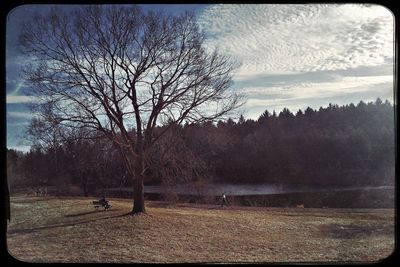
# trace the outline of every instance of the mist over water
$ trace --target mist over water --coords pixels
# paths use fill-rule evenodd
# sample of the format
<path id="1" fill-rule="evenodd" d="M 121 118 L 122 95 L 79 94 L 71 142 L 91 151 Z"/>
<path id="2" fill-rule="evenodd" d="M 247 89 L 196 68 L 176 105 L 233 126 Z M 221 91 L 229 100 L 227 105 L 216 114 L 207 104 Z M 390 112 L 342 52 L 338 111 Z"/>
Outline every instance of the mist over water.
<path id="1" fill-rule="evenodd" d="M 198 195 L 217 196 L 223 194 L 236 196 L 251 195 L 268 195 L 290 193 L 313 192 L 336 191 L 358 190 L 381 189 L 394 189 L 394 186 L 366 186 L 354 187 L 356 186 L 348 187 L 323 187 L 279 185 L 275 184 L 237 184 L 219 183 L 217 184 L 208 184 L 201 188 L 189 184 L 172 186 L 160 185 L 148 185 L 144 188 L 145 193 L 161 193 L 172 192 L 184 195 Z M 132 188 L 125 187 L 118 190 L 132 191 Z"/>

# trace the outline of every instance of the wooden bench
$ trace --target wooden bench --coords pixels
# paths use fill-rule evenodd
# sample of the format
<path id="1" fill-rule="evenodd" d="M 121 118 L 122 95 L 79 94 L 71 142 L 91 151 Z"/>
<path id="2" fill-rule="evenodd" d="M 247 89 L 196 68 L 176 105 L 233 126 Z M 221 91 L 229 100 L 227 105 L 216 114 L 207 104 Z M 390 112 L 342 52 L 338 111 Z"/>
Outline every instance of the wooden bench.
<path id="1" fill-rule="evenodd" d="M 107 200 L 96 200 L 92 202 L 94 203 L 93 204 L 96 210 L 97 209 L 100 207 L 102 207 L 106 210 L 112 207 L 112 204 Z"/>

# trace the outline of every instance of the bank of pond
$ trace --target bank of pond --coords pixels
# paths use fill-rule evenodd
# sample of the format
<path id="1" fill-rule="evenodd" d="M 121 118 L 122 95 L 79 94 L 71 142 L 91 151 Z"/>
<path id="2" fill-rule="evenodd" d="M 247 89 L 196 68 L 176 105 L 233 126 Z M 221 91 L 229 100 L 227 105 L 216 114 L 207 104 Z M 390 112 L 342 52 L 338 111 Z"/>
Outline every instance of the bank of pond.
<path id="1" fill-rule="evenodd" d="M 244 186 L 236 185 L 224 186 L 218 185 L 209 190 L 183 190 L 183 187 L 148 186 L 145 190 L 145 199 L 162 201 L 175 202 L 203 203 L 221 205 L 222 201 L 221 197 L 222 193 L 226 193 L 228 205 L 260 206 L 267 207 L 331 208 L 394 208 L 395 204 L 395 189 L 393 186 L 359 187 L 337 188 L 314 188 L 310 187 L 286 188 L 279 186 L 264 186 L 248 185 Z M 133 191 L 131 188 L 115 188 L 104 191 L 110 197 L 133 198 Z M 233 190 L 236 186 L 239 190 Z"/>
<path id="2" fill-rule="evenodd" d="M 146 185 L 144 191 L 145 200 L 164 201 L 172 203 L 198 203 L 222 205 L 222 194 L 226 195 L 228 205 L 274 207 L 322 208 L 395 208 L 395 186 L 389 186 L 335 187 L 301 186 L 296 186 L 265 184 L 209 184 L 200 186 L 191 184 L 170 186 L 162 185 Z M 108 188 L 98 189 L 85 195 L 81 187 L 77 185 L 71 185 L 60 190 L 53 186 L 43 187 L 15 192 L 11 194 L 27 194 L 41 196 L 45 195 L 54 196 L 87 196 L 97 198 L 103 196 L 107 198 L 133 198 L 133 187 L 128 187 Z"/>

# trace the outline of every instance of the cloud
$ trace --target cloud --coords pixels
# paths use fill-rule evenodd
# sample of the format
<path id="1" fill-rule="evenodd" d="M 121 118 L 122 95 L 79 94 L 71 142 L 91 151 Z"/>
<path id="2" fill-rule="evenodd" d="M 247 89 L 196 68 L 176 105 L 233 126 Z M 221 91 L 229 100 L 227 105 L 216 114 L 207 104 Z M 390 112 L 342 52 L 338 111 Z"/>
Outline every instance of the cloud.
<path id="1" fill-rule="evenodd" d="M 325 5 L 310 4 L 300 5 L 269 5 L 265 4 L 231 5 L 224 4 L 207 7 L 200 17 L 200 24 L 209 34 L 208 47 L 217 48 L 222 52 L 239 59 L 243 64 L 237 74 L 302 72 L 347 69 L 363 66 L 376 66 L 393 57 L 393 15 L 383 7 L 375 5 L 367 6 L 350 4 L 340 5 L 329 4 Z"/>
<path id="2" fill-rule="evenodd" d="M 293 110 L 302 109 L 308 106 L 315 108 L 333 103 L 338 104 L 358 103 L 360 100 L 371 101 L 378 97 L 393 100 L 393 90 L 394 18 L 390 11 L 380 5 L 338 4 L 326 4 L 280 5 L 262 4 L 232 5 L 223 4 L 206 7 L 199 19 L 201 27 L 209 36 L 206 46 L 210 49 L 218 49 L 220 53 L 226 54 L 238 60 L 242 65 L 233 76 L 235 87 L 247 97 L 246 109 L 249 117 L 256 118 L 267 108 L 278 111 L 285 107 Z"/>
<path id="3" fill-rule="evenodd" d="M 34 116 L 36 114 L 34 114 L 30 112 L 14 111 L 7 111 L 7 117 L 12 118 L 30 118 Z"/>
<path id="4" fill-rule="evenodd" d="M 22 126 L 22 128 L 28 125 L 29 125 L 29 121 L 28 120 L 16 121 L 9 122 L 10 120 L 8 117 L 7 126 L 9 128 L 14 127 L 18 127 L 19 130 Z M 15 129 L 11 132 L 16 132 Z"/>
<path id="5" fill-rule="evenodd" d="M 17 95 L 7 95 L 6 98 L 6 103 L 9 104 L 29 103 L 39 102 L 38 98 L 34 97 L 35 96 Z"/>
<path id="6" fill-rule="evenodd" d="M 265 93 L 269 94 L 272 92 L 279 93 L 282 95 L 293 94 L 293 97 L 300 98 L 304 96 L 309 97 L 324 95 L 335 94 L 338 89 L 345 93 L 354 92 L 366 91 L 372 86 L 378 84 L 393 84 L 393 78 L 390 74 L 386 76 L 378 76 L 356 77 L 338 77 L 337 81 L 333 82 L 329 81 L 325 82 L 305 82 L 280 86 L 270 87 L 248 87 L 242 90 L 248 94 L 255 94 L 259 95 Z"/>
<path id="7" fill-rule="evenodd" d="M 7 148 L 10 149 L 11 149 L 23 152 L 29 152 L 31 148 L 31 146 L 23 145 L 7 145 Z"/>
<path id="8" fill-rule="evenodd" d="M 250 87 L 243 90 L 248 98 L 246 104 L 247 115 L 252 118 L 257 118 L 266 109 L 280 111 L 285 107 L 293 111 L 300 109 L 304 109 L 309 106 L 317 110 L 321 106 L 325 106 L 330 103 L 342 105 L 352 102 L 357 104 L 360 100 L 369 101 L 373 101 L 378 97 L 390 100 L 393 104 L 393 76 L 387 75 L 388 76 L 348 77 L 339 78 L 336 82 L 325 82 L 299 83 L 278 87 Z"/>
<path id="9" fill-rule="evenodd" d="M 11 93 L 11 95 L 15 96 L 16 95 L 18 94 L 23 87 L 24 85 L 24 81 L 15 81 L 16 84 L 14 89 Z"/>

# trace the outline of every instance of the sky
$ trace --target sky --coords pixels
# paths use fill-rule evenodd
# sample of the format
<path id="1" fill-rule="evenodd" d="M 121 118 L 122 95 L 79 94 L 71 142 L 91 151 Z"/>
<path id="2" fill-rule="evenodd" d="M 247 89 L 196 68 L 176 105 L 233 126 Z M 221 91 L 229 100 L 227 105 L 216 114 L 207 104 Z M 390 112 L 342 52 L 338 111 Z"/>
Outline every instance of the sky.
<path id="1" fill-rule="evenodd" d="M 257 119 L 265 110 L 278 112 L 285 107 L 294 112 L 300 109 L 325 107 L 331 103 L 341 105 L 352 103 L 375 101 L 378 97 L 393 103 L 394 87 L 393 77 L 394 59 L 394 18 L 391 12 L 383 6 L 377 5 L 344 4 L 270 4 L 168 5 L 154 5 L 140 5 L 146 10 L 156 9 L 175 14 L 188 10 L 194 11 L 197 16 L 200 27 L 206 33 L 207 39 L 205 45 L 208 50 L 218 49 L 219 53 L 230 56 L 242 65 L 233 73 L 234 90 L 244 95 L 246 103 L 240 111 L 246 118 Z M 21 68 L 28 59 L 24 58 L 19 50 L 17 40 L 22 20 L 31 17 L 37 12 L 46 12 L 51 5 L 24 5 L 15 8 L 9 12 L 7 19 L 6 38 L 6 105 L 7 147 L 28 152 L 29 146 L 24 137 L 24 129 L 33 115 L 27 105 L 35 100 L 24 94 L 30 88 L 21 75 Z M 63 6 L 66 10 L 72 6 Z"/>

